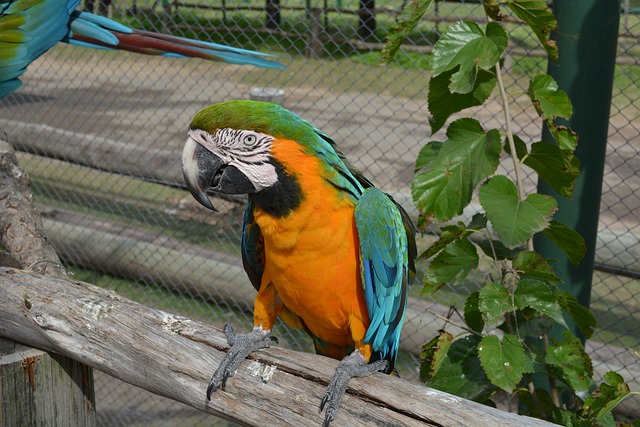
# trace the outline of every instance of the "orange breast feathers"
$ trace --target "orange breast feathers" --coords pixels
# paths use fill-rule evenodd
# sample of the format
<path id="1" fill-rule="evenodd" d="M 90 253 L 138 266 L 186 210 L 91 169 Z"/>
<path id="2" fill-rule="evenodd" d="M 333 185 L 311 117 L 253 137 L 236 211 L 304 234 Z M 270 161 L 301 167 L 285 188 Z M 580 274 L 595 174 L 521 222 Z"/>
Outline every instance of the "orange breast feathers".
<path id="1" fill-rule="evenodd" d="M 265 265 L 260 290 L 256 299 L 254 313 L 255 325 L 267 329 L 271 329 L 277 315 L 285 309 L 299 316 L 313 335 L 333 347 L 360 348 L 368 360 L 371 350 L 369 345 L 362 345 L 369 319 L 360 278 L 359 243 L 355 223 L 353 202 L 343 195 L 323 178 L 323 167 L 319 158 L 305 153 L 303 148 L 297 142 L 289 140 L 275 140 L 272 147 L 272 154 L 284 167 L 286 171 L 296 177 L 303 192 L 301 205 L 289 215 L 279 218 L 266 213 L 258 208 L 254 208 L 254 217 L 264 237 Z M 326 354 L 335 357 L 341 357 L 345 354 Z"/>

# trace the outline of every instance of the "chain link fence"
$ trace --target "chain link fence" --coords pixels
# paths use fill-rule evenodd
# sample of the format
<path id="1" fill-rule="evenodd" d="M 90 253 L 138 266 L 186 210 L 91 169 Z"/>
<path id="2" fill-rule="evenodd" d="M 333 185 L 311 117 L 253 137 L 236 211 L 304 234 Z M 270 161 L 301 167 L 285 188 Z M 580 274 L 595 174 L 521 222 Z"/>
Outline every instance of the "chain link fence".
<path id="1" fill-rule="evenodd" d="M 238 331 L 251 329 L 253 290 L 242 270 L 238 251 L 243 204 L 233 199 L 218 200 L 219 215 L 201 209 L 182 186 L 180 155 L 190 118 L 205 105 L 229 99 L 250 98 L 252 89 L 269 87 L 284 91 L 283 104 L 333 137 L 346 154 L 375 184 L 389 192 L 415 215 L 409 193 L 415 157 L 424 143 L 442 135 L 430 135 L 426 102 L 430 48 L 449 22 L 483 17 L 479 1 L 438 2 L 408 39 L 392 66 L 377 65 L 385 37 L 403 3 L 397 0 L 378 0 L 375 15 L 360 10 L 361 3 L 371 9 L 373 1 L 247 0 L 198 1 L 106 0 L 84 5 L 132 25 L 277 54 L 288 70 L 268 70 L 191 60 L 159 58 L 59 46 L 39 59 L 27 72 L 22 89 L 0 101 L 0 135 L 20 151 L 21 164 L 31 176 L 33 189 L 43 214 L 48 235 L 74 277 L 114 290 L 146 305 L 204 320 L 220 327 L 231 321 Z M 600 329 L 587 345 L 597 371 L 617 370 L 640 391 L 640 363 L 631 350 L 640 348 L 640 227 L 638 222 L 640 182 L 640 63 L 640 1 L 625 0 L 620 28 L 619 53 L 611 115 L 592 304 Z M 100 426 L 182 426 L 218 424 L 216 419 L 96 372 L 96 398 Z M 419 348 L 444 324 L 433 313 L 445 315 L 450 304 L 460 307 L 473 282 L 463 291 L 447 287 L 431 298 L 420 297 L 420 284 L 413 287 L 399 364 L 402 377 L 417 381 Z M 509 93 L 526 91 L 526 75 L 547 69 L 545 59 L 533 36 L 515 22 L 507 24 L 513 37 L 505 65 Z M 530 142 L 540 138 L 541 124 L 525 97 L 514 95 L 515 132 Z M 275 332 L 283 346 L 308 351 L 313 348 L 304 334 L 278 325 Z M 488 128 L 503 126 L 497 100 L 471 112 Z M 640 417 L 637 400 L 624 407 L 628 415 Z"/>

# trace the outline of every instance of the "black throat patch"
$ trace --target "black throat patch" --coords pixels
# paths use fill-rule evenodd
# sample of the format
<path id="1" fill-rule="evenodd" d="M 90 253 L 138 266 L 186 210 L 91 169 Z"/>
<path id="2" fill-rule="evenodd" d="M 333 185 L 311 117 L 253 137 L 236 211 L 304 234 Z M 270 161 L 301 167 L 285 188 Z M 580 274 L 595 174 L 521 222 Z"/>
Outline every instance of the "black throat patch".
<path id="1" fill-rule="evenodd" d="M 274 159 L 269 160 L 275 167 L 278 178 L 275 184 L 270 187 L 259 192 L 248 195 L 253 203 L 267 213 L 276 217 L 284 217 L 293 211 L 301 204 L 303 196 L 301 187 L 296 177 L 286 172 L 282 164 Z"/>

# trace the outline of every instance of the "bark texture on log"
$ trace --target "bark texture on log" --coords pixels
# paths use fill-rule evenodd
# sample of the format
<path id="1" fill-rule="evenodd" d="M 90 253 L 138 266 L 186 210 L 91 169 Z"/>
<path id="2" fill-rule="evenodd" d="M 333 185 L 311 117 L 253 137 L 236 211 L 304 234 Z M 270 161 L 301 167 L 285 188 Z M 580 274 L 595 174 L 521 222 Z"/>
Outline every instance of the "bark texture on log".
<path id="1" fill-rule="evenodd" d="M 29 177 L 19 166 L 11 145 L 0 140 L 0 244 L 23 268 L 60 278 L 67 276 L 54 249 L 47 241 L 43 228 L 41 217 L 33 205 Z"/>
<path id="2" fill-rule="evenodd" d="M 247 425 L 321 425 L 323 418 L 318 413 L 318 406 L 327 384 L 335 369 L 337 361 L 312 354 L 296 352 L 275 347 L 253 355 L 242 364 L 235 377 L 229 380 L 226 391 L 217 391 L 209 403 L 205 397 L 205 390 L 212 371 L 222 359 L 228 346 L 222 333 L 200 322 L 145 307 L 111 292 L 83 282 L 61 280 L 10 268 L 0 268 L 0 335 L 75 359 L 125 381 L 207 412 Z M 504 412 L 383 374 L 376 374 L 370 377 L 352 380 L 337 417 L 335 425 L 458 426 L 516 425 L 549 426 L 545 422 Z"/>
<path id="3" fill-rule="evenodd" d="M 91 426 L 96 424 L 92 369 L 78 362 L 55 355 L 49 355 L 39 350 L 25 348 L 20 343 L 2 340 L 0 347 L 0 425 L 58 425 Z M 54 249 L 47 240 L 40 215 L 33 204 L 29 178 L 20 168 L 12 147 L 4 141 L 0 141 L 0 244 L 7 252 L 1 254 L 0 265 L 22 267 L 31 271 L 57 278 L 65 278 L 66 274 Z M 11 338 L 22 343 L 21 336 Z M 23 381 L 26 372 L 29 382 Z M 5 292 L 0 285 L 0 296 Z M 26 355 L 34 352 L 38 355 Z"/>

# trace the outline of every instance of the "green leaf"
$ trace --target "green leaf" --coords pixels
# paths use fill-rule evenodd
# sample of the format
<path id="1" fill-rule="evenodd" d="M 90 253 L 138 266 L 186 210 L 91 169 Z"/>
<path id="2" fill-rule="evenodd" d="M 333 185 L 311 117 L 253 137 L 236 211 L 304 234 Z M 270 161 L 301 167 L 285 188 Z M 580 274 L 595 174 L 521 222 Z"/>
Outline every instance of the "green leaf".
<path id="1" fill-rule="evenodd" d="M 580 172 L 580 163 L 578 158 L 574 156 L 572 151 L 562 149 L 557 145 L 545 142 L 537 142 L 533 144 L 529 153 L 525 142 L 516 135 L 514 135 L 514 140 L 517 158 L 538 173 L 539 177 L 543 180 L 558 193 L 566 197 L 571 197 L 576 180 Z M 512 154 L 509 146 L 505 141 L 505 150 L 508 154 Z"/>
<path id="2" fill-rule="evenodd" d="M 564 380 L 575 392 L 583 392 L 588 391 L 592 381 L 593 371 L 591 360 L 585 351 L 582 342 L 576 337 L 566 330 L 563 334 L 564 338 L 563 342 L 554 342 L 554 345 L 549 347 L 545 358 L 545 362 L 550 365 L 558 367 L 563 374 Z"/>
<path id="3" fill-rule="evenodd" d="M 473 268 L 477 268 L 478 262 L 478 255 L 475 246 L 464 238 L 463 240 L 457 240 L 447 245 L 431 262 L 425 275 L 424 284 L 424 292 L 432 292 L 442 287 L 445 283 L 449 283 L 463 280 Z"/>
<path id="4" fill-rule="evenodd" d="M 517 153 L 520 160 L 524 159 L 523 163 L 533 169 L 543 181 L 561 195 L 567 197 L 571 197 L 575 184 L 576 180 L 580 173 L 580 163 L 578 158 L 574 156 L 572 152 L 568 150 L 563 150 L 554 144 L 541 141 L 532 144 L 530 153 L 525 153 L 521 158 L 521 153 Z M 518 137 L 514 137 L 519 140 L 516 150 L 519 151 L 522 143 L 524 144 Z"/>
<path id="5" fill-rule="evenodd" d="M 624 381 L 623 377 L 616 372 L 610 371 L 605 374 L 603 383 L 593 392 L 591 396 L 586 399 L 582 410 L 585 415 L 590 418 L 595 418 L 598 422 L 606 415 L 612 411 L 621 401 L 631 394 L 630 388 Z"/>
<path id="6" fill-rule="evenodd" d="M 454 93 L 468 93 L 473 90 L 479 69 L 488 70 L 495 66 L 507 45 L 507 34 L 499 24 L 492 22 L 487 24 L 485 34 L 478 24 L 472 21 L 462 21 L 450 26 L 434 46 L 432 54 L 432 75 L 437 76 L 444 72 L 458 68 L 456 72 L 451 76 L 449 90 Z"/>
<path id="7" fill-rule="evenodd" d="M 592 336 L 597 325 L 597 322 L 594 316 L 589 309 L 581 305 L 575 297 L 567 292 L 561 292 L 558 297 L 558 301 L 560 305 L 571 318 L 573 320 L 580 331 L 587 339 Z"/>
<path id="8" fill-rule="evenodd" d="M 463 222 L 459 221 L 455 224 L 451 224 L 440 227 L 439 238 L 420 255 L 419 259 L 427 259 L 433 256 L 449 244 L 456 240 L 466 239 L 468 237 L 476 231 L 482 228 L 486 228 L 487 224 L 486 217 L 482 214 L 478 213 L 473 216 L 467 227 Z"/>
<path id="9" fill-rule="evenodd" d="M 458 68 L 446 71 L 438 75 L 431 78 L 429 82 L 428 99 L 428 108 L 432 115 L 429 121 L 432 133 L 437 132 L 444 125 L 446 121 L 452 114 L 474 106 L 482 105 L 486 101 L 493 91 L 496 84 L 496 77 L 493 71 L 479 70 L 472 89 L 467 93 L 454 93 L 449 90 L 449 83 L 451 78 Z"/>
<path id="10" fill-rule="evenodd" d="M 488 327 L 492 327 L 505 321 L 505 314 L 515 311 L 515 308 L 512 301 L 512 297 L 504 285 L 498 282 L 493 282 L 484 286 L 479 292 L 479 299 L 478 306 Z"/>
<path id="11" fill-rule="evenodd" d="M 382 51 L 382 61 L 388 63 L 394 58 L 400 46 L 404 40 L 420 21 L 434 0 L 412 0 L 407 2 L 405 7 L 401 12 L 397 19 L 397 23 L 391 28 L 387 36 L 387 42 Z"/>
<path id="12" fill-rule="evenodd" d="M 524 278 L 519 281 L 514 296 L 514 301 L 517 308 L 522 310 L 527 307 L 531 308 L 549 317 L 566 328 L 567 326 L 564 319 L 562 309 L 558 302 L 558 288 L 538 280 Z"/>
<path id="13" fill-rule="evenodd" d="M 477 347 L 480 340 L 479 336 L 469 335 L 459 339 L 455 340 L 451 346 L 439 370 L 428 384 L 430 387 L 453 394 L 457 396 L 479 402 L 483 402 L 487 399 L 496 391 L 496 387 L 489 381 L 478 359 Z"/>
<path id="14" fill-rule="evenodd" d="M 521 277 L 531 277 L 543 280 L 549 282 L 560 282 L 560 278 L 556 274 L 547 260 L 537 253 L 532 251 L 521 251 L 514 259 L 513 264 L 513 268 L 516 269 Z"/>
<path id="15" fill-rule="evenodd" d="M 470 329 L 474 331 L 479 333 L 483 331 L 484 325 L 484 321 L 482 317 L 482 314 L 479 308 L 479 292 L 472 292 L 467 298 L 465 302 L 464 312 L 464 316 L 465 322 Z"/>
<path id="16" fill-rule="evenodd" d="M 537 386 L 534 390 L 534 394 L 531 394 L 528 389 L 524 388 L 517 389 L 515 393 L 518 399 L 518 403 L 522 406 L 526 407 L 527 411 L 526 412 L 520 411 L 520 414 L 546 420 L 560 424 L 569 427 L 575 427 L 577 425 L 560 422 L 562 418 L 559 408 L 556 407 L 549 391 Z M 566 411 L 571 415 L 575 415 L 575 412 Z"/>
<path id="17" fill-rule="evenodd" d="M 437 220 L 444 221 L 461 214 L 470 201 L 475 187 L 482 181 L 495 172 L 498 165 L 501 151 L 500 137 L 498 131 L 492 130 L 486 133 L 476 119 L 463 118 L 452 122 L 447 131 L 447 140 L 443 142 L 432 141 L 422 148 L 416 162 L 416 174 L 412 183 L 412 197 L 419 210 L 425 214 L 434 216 Z"/>
<path id="18" fill-rule="evenodd" d="M 531 194 L 524 200 L 519 200 L 518 191 L 515 185 L 510 179 L 504 176 L 495 176 L 479 188 L 479 200 L 486 213 L 487 217 L 507 248 L 513 248 L 524 244 L 536 233 L 547 227 L 557 207 L 557 203 L 553 197 L 539 194 Z"/>
<path id="19" fill-rule="evenodd" d="M 570 128 L 552 123 L 547 120 L 547 126 L 556 143 L 560 149 L 573 153 L 575 151 L 579 138 L 576 132 Z"/>
<path id="20" fill-rule="evenodd" d="M 453 335 L 443 330 L 440 330 L 438 335 L 433 338 L 423 346 L 420 356 L 421 369 L 420 372 L 420 377 L 422 381 L 428 381 L 437 373 L 444 360 L 449 349 L 453 341 Z"/>
<path id="21" fill-rule="evenodd" d="M 498 0 L 482 0 L 482 2 L 486 15 L 495 21 L 501 21 L 504 17 L 500 11 Z"/>
<path id="22" fill-rule="evenodd" d="M 458 224 L 452 224 L 444 226 L 440 228 L 440 237 L 420 255 L 420 259 L 427 259 L 435 255 L 452 242 L 468 237 L 473 231 L 471 230 L 467 230 L 466 226 L 461 222 L 456 223 Z"/>
<path id="23" fill-rule="evenodd" d="M 586 253 L 586 244 L 583 237 L 576 231 L 557 221 L 553 220 L 547 228 L 543 231 L 544 235 L 558 246 L 574 266 L 578 265 Z"/>
<path id="24" fill-rule="evenodd" d="M 558 57 L 558 51 L 555 42 L 549 39 L 549 35 L 551 31 L 557 28 L 557 22 L 555 17 L 547 5 L 545 0 L 509 0 L 508 4 L 510 8 L 518 17 L 526 22 L 531 28 L 544 47 L 552 61 L 557 61 Z"/>
<path id="25" fill-rule="evenodd" d="M 528 94 L 540 117 L 550 121 L 557 117 L 569 119 L 573 112 L 571 102 L 569 98 L 565 92 L 559 89 L 557 82 L 550 75 L 544 74 L 540 74 L 532 79 L 529 84 Z"/>
<path id="26" fill-rule="evenodd" d="M 483 337 L 478 347 L 478 356 L 487 376 L 494 385 L 511 393 L 516 386 L 520 382 L 525 371 L 525 364 L 529 364 L 524 349 L 523 345 L 519 338 L 514 335 L 509 334 L 505 334 L 501 341 L 496 335 L 488 335 Z"/>
<path id="27" fill-rule="evenodd" d="M 510 249 L 505 246 L 501 241 L 497 240 L 490 240 L 484 239 L 476 242 L 477 246 L 488 256 L 497 260 L 512 259 L 515 257 L 518 252 L 517 250 Z"/>

